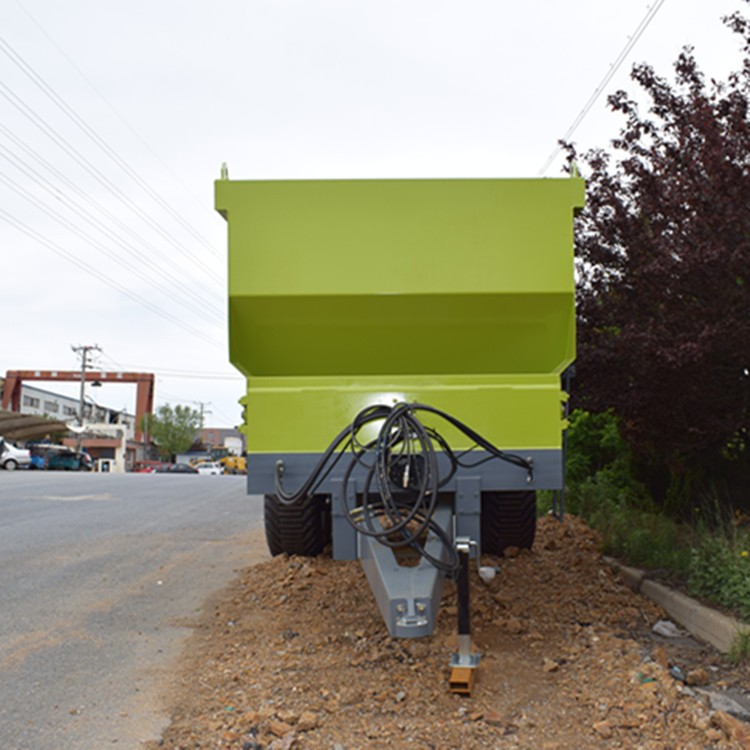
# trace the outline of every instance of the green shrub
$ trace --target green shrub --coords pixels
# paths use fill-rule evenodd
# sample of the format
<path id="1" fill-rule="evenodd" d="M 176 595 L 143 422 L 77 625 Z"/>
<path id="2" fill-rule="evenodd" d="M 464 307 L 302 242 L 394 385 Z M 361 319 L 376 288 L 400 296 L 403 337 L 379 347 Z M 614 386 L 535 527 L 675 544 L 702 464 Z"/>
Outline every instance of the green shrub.
<path id="1" fill-rule="evenodd" d="M 645 486 L 636 479 L 629 449 L 620 436 L 616 416 L 611 412 L 597 414 L 576 410 L 570 415 L 566 486 L 566 510 L 583 518 L 601 535 L 602 551 L 635 566 L 668 572 L 687 583 L 690 593 L 726 608 L 750 623 L 750 531 L 736 529 L 726 511 L 727 504 L 719 501 L 715 491 L 705 493 L 697 505 L 693 500 L 691 513 L 682 513 L 677 520 L 657 508 Z M 686 481 L 676 506 L 682 507 L 695 495 Z M 540 493 L 540 509 L 551 507 L 551 493 Z M 750 634 L 736 648 L 750 649 Z"/>
<path id="2" fill-rule="evenodd" d="M 576 410 L 571 414 L 568 442 L 566 505 L 569 511 L 586 519 L 601 535 L 603 552 L 622 558 L 631 564 L 652 569 L 667 569 L 684 574 L 689 566 L 691 533 L 689 529 L 658 513 L 645 487 L 634 477 L 629 449 L 620 436 L 616 418 L 612 412 L 597 414 Z"/>
<path id="3" fill-rule="evenodd" d="M 746 662 L 750 660 L 750 629 L 743 629 L 738 632 L 732 642 L 729 653 L 730 660 L 736 663 Z"/>
<path id="4" fill-rule="evenodd" d="M 620 436 L 616 418 L 613 412 L 593 413 L 576 408 L 569 416 L 569 425 L 567 437 L 568 452 L 566 466 L 566 477 L 568 482 L 574 485 L 594 476 L 603 468 L 615 466 L 619 471 L 627 470 L 626 465 L 629 461 L 628 448 Z"/>
<path id="5" fill-rule="evenodd" d="M 737 531 L 729 527 L 723 530 L 703 534 L 699 542 L 692 549 L 688 582 L 690 592 L 697 596 L 710 600 L 737 613 L 745 620 L 750 620 L 750 533 Z"/>
<path id="6" fill-rule="evenodd" d="M 690 561 L 690 530 L 655 512 L 641 509 L 644 500 L 635 493 L 634 486 L 619 487 L 606 472 L 600 472 L 597 476 L 579 485 L 574 492 L 571 504 L 601 536 L 603 552 L 621 558 L 634 565 L 651 569 L 666 569 L 681 573 L 686 572 Z"/>

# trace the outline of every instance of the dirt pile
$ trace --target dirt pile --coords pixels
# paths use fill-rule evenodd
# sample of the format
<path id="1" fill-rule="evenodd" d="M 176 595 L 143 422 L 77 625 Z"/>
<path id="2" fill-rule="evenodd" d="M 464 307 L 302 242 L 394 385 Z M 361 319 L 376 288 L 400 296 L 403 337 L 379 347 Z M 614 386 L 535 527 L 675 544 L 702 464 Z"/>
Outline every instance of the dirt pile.
<path id="1" fill-rule="evenodd" d="M 448 692 L 449 659 L 456 646 L 456 599 L 454 585 L 447 583 L 436 634 L 429 639 L 401 640 L 389 638 L 359 564 L 334 562 L 326 557 L 311 559 L 278 557 L 244 571 L 196 631 L 184 678 L 184 688 L 160 747 L 173 749 L 230 748 L 237 750 L 316 748 L 351 750 L 355 748 L 519 748 L 559 750 L 613 747 L 648 750 L 716 748 L 750 748 L 750 726 L 723 712 L 713 712 L 695 691 L 671 676 L 668 669 L 675 661 L 698 682 L 750 683 L 748 669 L 733 670 L 707 648 L 679 649 L 651 634 L 651 626 L 665 615 L 654 605 L 633 593 L 601 562 L 596 534 L 572 516 L 561 523 L 550 517 L 541 519 L 534 552 L 509 550 L 511 557 L 486 559 L 501 570 L 488 584 L 472 573 L 473 647 L 483 655 L 472 697 L 461 697 Z"/>

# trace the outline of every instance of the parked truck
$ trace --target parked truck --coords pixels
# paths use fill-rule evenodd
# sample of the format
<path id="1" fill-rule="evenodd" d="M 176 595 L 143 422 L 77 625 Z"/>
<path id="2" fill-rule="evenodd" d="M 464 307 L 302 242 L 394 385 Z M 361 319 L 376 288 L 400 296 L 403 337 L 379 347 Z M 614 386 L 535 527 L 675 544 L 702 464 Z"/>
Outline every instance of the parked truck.
<path id="1" fill-rule="evenodd" d="M 451 689 L 469 693 L 478 659 L 470 644 L 469 565 L 484 553 L 500 554 L 508 546 L 530 548 L 536 531 L 536 491 L 563 489 L 566 392 L 560 383 L 575 358 L 573 214 L 584 202 L 584 183 L 579 177 L 518 180 L 233 181 L 224 176 L 215 183 L 216 208 L 228 222 L 230 359 L 248 380 L 245 398 L 248 493 L 263 496 L 267 542 L 272 554 L 318 555 L 331 543 L 334 560 L 359 559 L 391 635 L 414 638 L 432 634 L 445 578 L 455 579 L 459 593 L 458 650 L 452 661 Z"/>

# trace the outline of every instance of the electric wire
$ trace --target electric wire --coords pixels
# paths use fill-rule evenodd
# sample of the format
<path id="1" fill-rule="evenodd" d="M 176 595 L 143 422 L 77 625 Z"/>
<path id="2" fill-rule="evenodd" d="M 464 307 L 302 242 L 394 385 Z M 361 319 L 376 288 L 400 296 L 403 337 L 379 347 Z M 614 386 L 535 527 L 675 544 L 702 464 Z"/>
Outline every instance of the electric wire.
<path id="1" fill-rule="evenodd" d="M 154 373 L 159 378 L 165 377 L 171 378 L 180 376 L 164 375 L 163 369 L 150 367 L 132 366 L 126 365 L 114 359 L 101 350 L 99 357 L 109 362 L 118 369 L 114 370 L 108 366 L 100 366 L 101 371 L 114 374 L 118 372 L 129 371 L 146 371 Z M 183 397 L 164 390 L 160 384 L 156 392 L 160 397 L 165 396 L 172 401 L 183 403 L 200 403 L 191 399 L 187 399 Z M 214 413 L 222 419 L 228 425 L 235 425 L 242 419 L 233 419 L 220 409 L 212 404 Z"/>
<path id="2" fill-rule="evenodd" d="M 239 384 L 244 383 L 244 378 L 227 375 L 197 374 L 186 374 L 178 371 L 173 372 L 156 367 L 139 368 L 139 370 L 152 372 L 158 376 L 170 379 L 181 380 L 196 380 L 219 381 L 226 381 L 235 382 Z"/>
<path id="3" fill-rule="evenodd" d="M 192 327 L 136 293 L 122 286 L 96 269 L 85 264 L 64 248 L 45 237 L 0 207 L 0 218 L 12 226 L 95 278 L 171 323 L 217 348 L 223 348 L 217 341 L 198 329 Z"/>
<path id="4" fill-rule="evenodd" d="M 227 375 L 197 374 L 185 374 L 179 371 L 173 372 L 160 368 L 148 367 L 144 369 L 166 378 L 176 379 L 197 380 L 234 381 L 238 383 L 245 382 L 244 378 L 235 376 Z"/>
<path id="5" fill-rule="evenodd" d="M 100 169 L 84 156 L 18 96 L 4 83 L 0 79 L 0 95 L 102 186 L 181 254 L 201 269 L 211 278 L 222 284 L 221 279 L 212 268 L 193 252 L 177 241 L 155 221 L 122 190 L 105 175 Z"/>
<path id="6" fill-rule="evenodd" d="M 134 269 L 115 252 L 100 243 L 97 239 L 74 224 L 54 209 L 42 203 L 14 180 L 0 173 L 0 182 L 15 190 L 16 194 L 56 221 L 71 232 L 82 239 L 96 250 L 130 273 L 134 273 Z M 196 310 L 194 300 L 189 298 L 183 299 L 170 288 L 157 285 L 145 275 L 140 275 L 139 279 L 141 283 L 150 287 L 158 293 L 168 297 L 185 308 L 194 316 L 200 317 L 210 323 L 224 323 L 224 318 L 219 315 L 206 315 L 202 310 Z"/>
<path id="7" fill-rule="evenodd" d="M 657 0 L 654 4 L 648 7 L 646 14 L 641 20 L 633 34 L 629 37 L 627 42 L 598 85 L 562 138 L 562 142 L 568 142 L 578 127 L 588 114 L 606 87 L 624 62 L 663 4 L 666 0 Z M 562 150 L 562 146 L 559 142 L 556 147 L 551 153 L 539 171 L 539 176 L 543 176 Z"/>
<path id="8" fill-rule="evenodd" d="M 15 146 L 37 162 L 68 189 L 62 190 L 25 160 L 2 144 L 0 144 L 0 155 L 17 169 L 35 182 L 59 202 L 66 204 L 76 213 L 85 214 L 87 223 L 94 224 L 103 234 L 108 220 L 119 231 L 106 230 L 107 237 L 118 244 L 133 257 L 148 265 L 149 269 L 157 268 L 160 273 L 178 277 L 190 284 L 195 284 L 195 278 L 179 264 L 162 265 L 161 257 L 164 263 L 170 264 L 161 251 L 105 206 L 67 177 L 38 153 L 0 123 L 0 132 Z M 196 291 L 191 297 L 198 300 L 217 315 L 223 317 L 225 313 L 225 307 L 212 300 L 220 297 L 203 287 L 200 292 Z M 149 252 L 145 253 L 122 236 L 127 235 Z M 98 217 L 82 204 L 90 204 L 102 217 Z M 71 194 L 78 196 L 82 202 L 78 202 L 72 198 Z M 211 294 L 210 300 L 205 294 Z"/>
<path id="9" fill-rule="evenodd" d="M 244 377 L 240 375 L 233 375 L 216 372 L 187 370 L 178 368 L 168 368 L 151 365 L 142 365 L 126 364 L 116 361 L 106 354 L 102 354 L 102 357 L 110 362 L 121 371 L 147 371 L 166 377 L 178 379 L 231 380 L 244 383 L 246 382 Z"/>
<path id="10" fill-rule="evenodd" d="M 165 170 L 204 211 L 206 207 L 204 202 L 200 200 L 149 144 L 134 128 L 123 115 L 79 67 L 58 43 L 20 1 L 16 0 L 16 3 L 26 15 L 88 85 L 124 125 L 162 166 Z M 204 239 L 203 243 L 211 247 L 211 243 Z"/>
<path id="11" fill-rule="evenodd" d="M 233 419 L 229 417 L 220 409 L 214 405 L 213 408 L 214 414 L 219 417 L 227 424 L 231 425 L 235 425 L 243 420 L 239 419 Z"/>
<path id="12" fill-rule="evenodd" d="M 202 243 L 215 257 L 220 257 L 219 252 L 209 243 L 166 201 L 155 190 L 86 122 L 67 103 L 31 66 L 6 40 L 0 37 L 0 50 L 88 137 L 129 177 L 150 197 L 181 226 L 196 239 Z"/>

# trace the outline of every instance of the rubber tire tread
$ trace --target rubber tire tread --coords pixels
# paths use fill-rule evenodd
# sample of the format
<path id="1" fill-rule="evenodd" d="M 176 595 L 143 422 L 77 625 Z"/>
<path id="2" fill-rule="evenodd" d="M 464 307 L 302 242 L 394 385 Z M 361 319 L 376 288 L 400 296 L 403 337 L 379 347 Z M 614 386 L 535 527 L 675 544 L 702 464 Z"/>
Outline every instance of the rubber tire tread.
<path id="1" fill-rule="evenodd" d="M 501 555 L 507 547 L 532 548 L 536 532 L 536 493 L 532 491 L 504 491 L 502 492 L 483 492 L 481 498 L 481 519 L 480 523 L 481 539 L 481 549 L 483 553 Z"/>
<path id="2" fill-rule="evenodd" d="M 331 532 L 330 509 L 325 495 L 315 495 L 292 505 L 282 505 L 275 495 L 264 495 L 264 516 L 266 539 L 270 553 L 274 556 L 284 553 L 291 555 L 297 555 L 313 557 L 321 554 L 331 540 Z"/>

